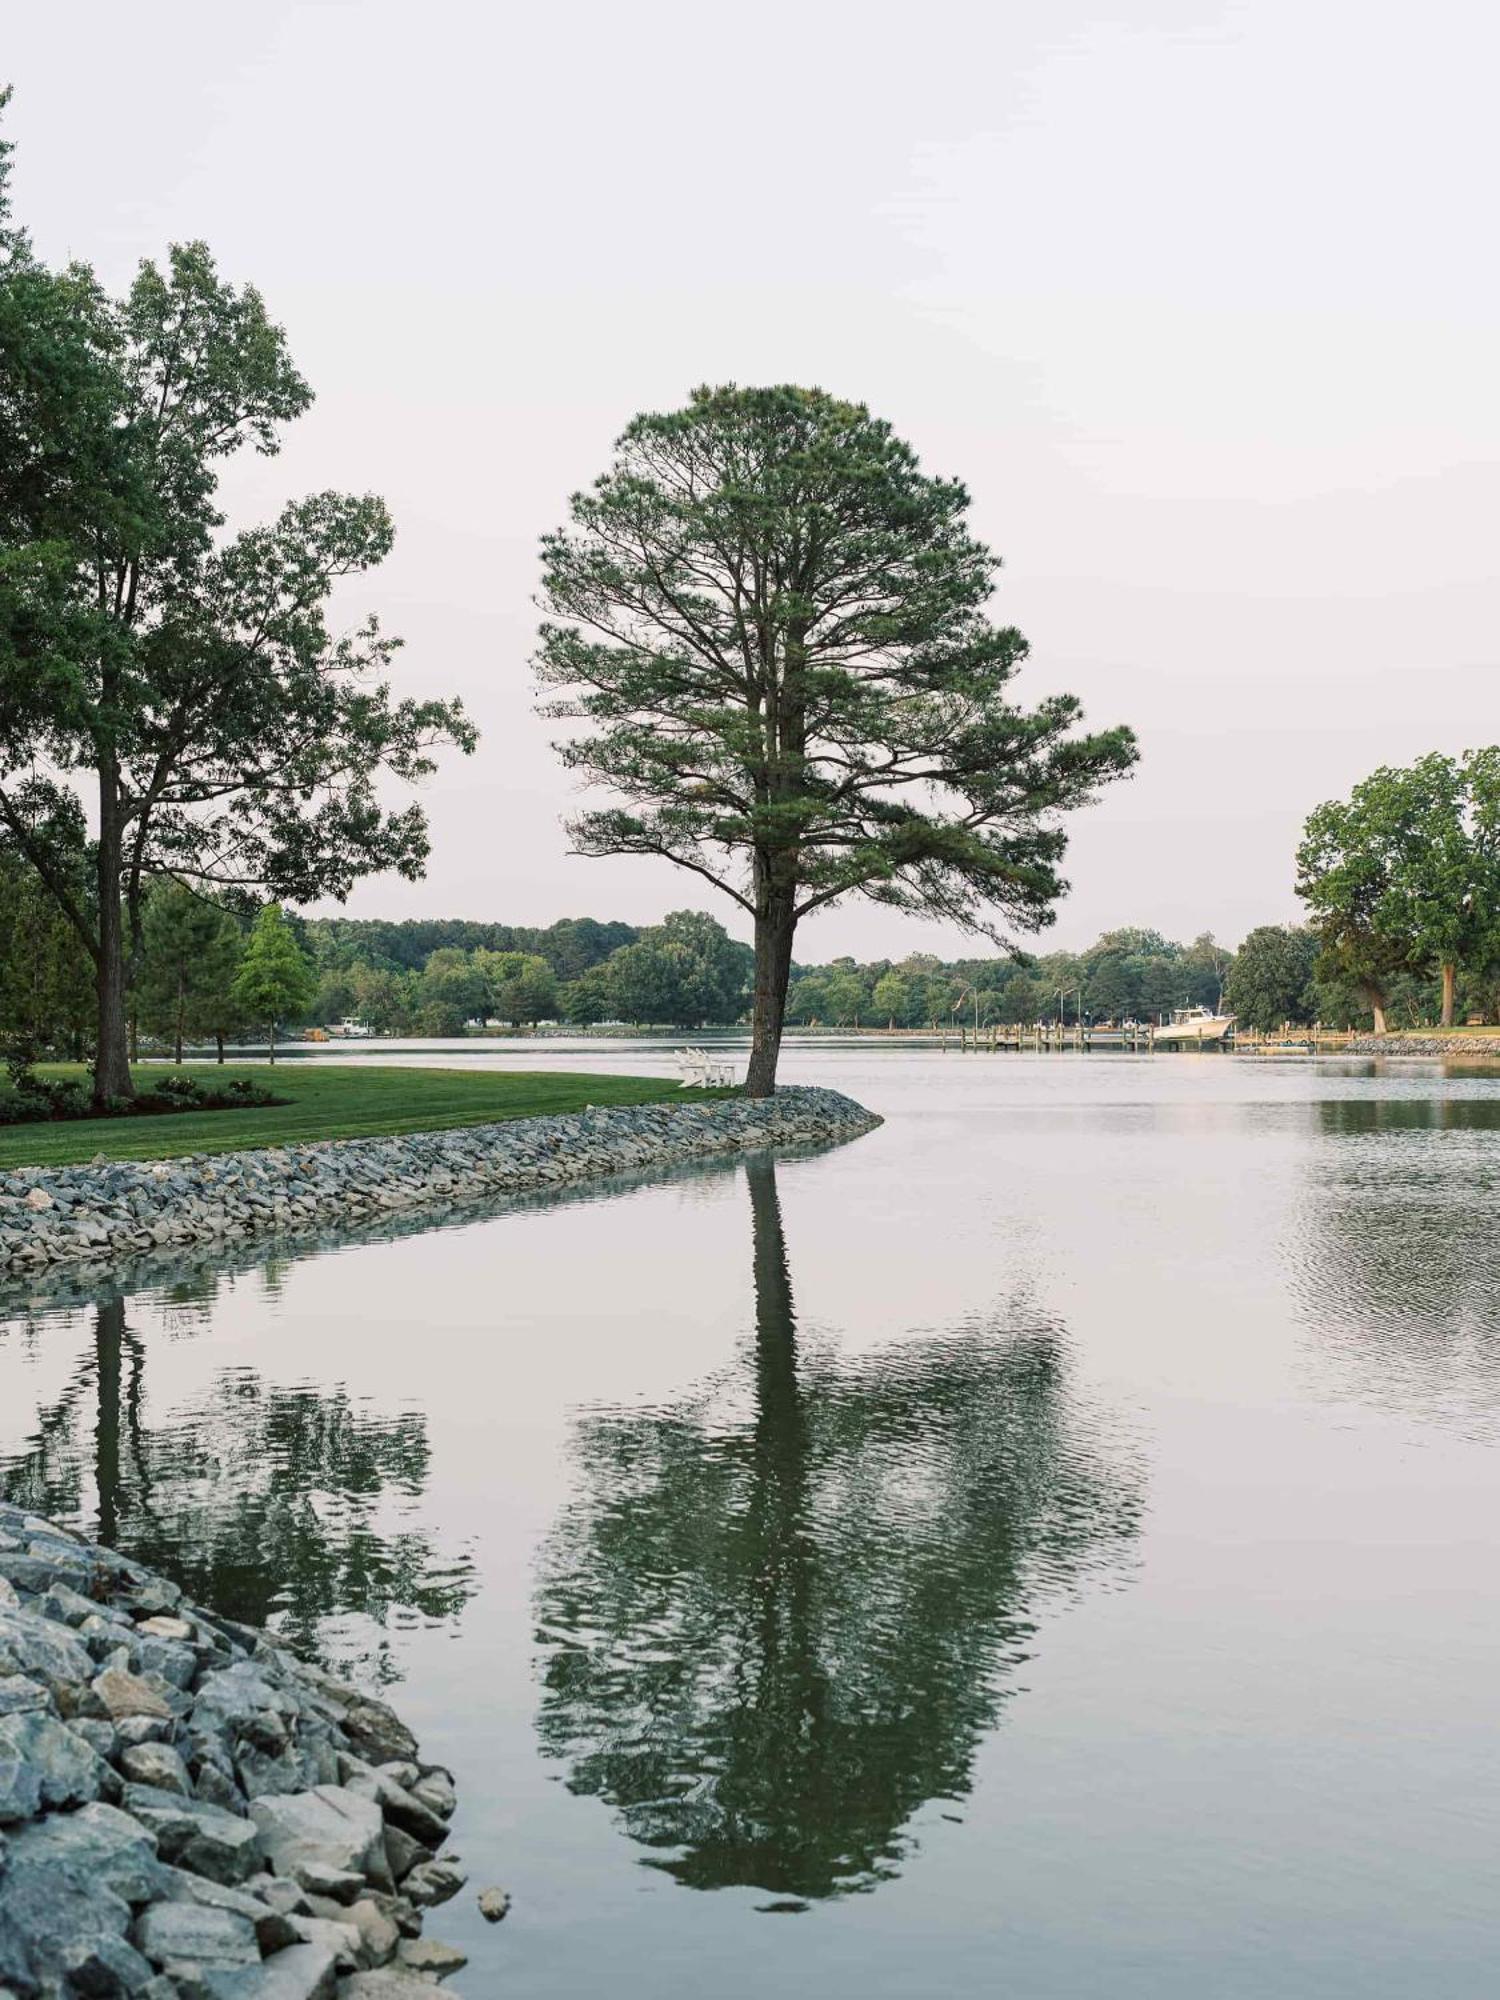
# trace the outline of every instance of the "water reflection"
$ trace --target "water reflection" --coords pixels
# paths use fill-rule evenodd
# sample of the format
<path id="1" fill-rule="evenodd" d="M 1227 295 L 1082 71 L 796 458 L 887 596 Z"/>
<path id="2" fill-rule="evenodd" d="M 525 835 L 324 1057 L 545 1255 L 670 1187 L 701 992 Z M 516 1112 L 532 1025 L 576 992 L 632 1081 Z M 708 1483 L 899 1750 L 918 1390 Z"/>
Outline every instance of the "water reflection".
<path id="1" fill-rule="evenodd" d="M 1132 1466 L 1092 1443 L 1072 1398 L 1058 1329 L 1008 1323 L 1009 1315 L 850 1360 L 799 1335 L 773 1161 L 748 1163 L 755 1302 L 754 1338 L 737 1364 L 694 1396 L 666 1408 L 614 1410 L 585 1418 L 575 1433 L 580 1492 L 543 1549 L 536 1605 L 544 1688 L 537 1727 L 544 1750 L 566 1761 L 570 1789 L 607 1800 L 654 1865 L 690 1887 L 749 1885 L 783 1899 L 775 1908 L 872 1886 L 897 1873 L 922 1806 L 966 1794 L 976 1743 L 993 1725 L 1011 1673 L 1027 1655 L 1036 1607 L 1050 1594 L 1118 1572 L 1138 1529 L 1141 1490 Z"/>
<path id="2" fill-rule="evenodd" d="M 1496 1437 L 1496 1392 L 1500 1382 L 1500 1166 L 1494 1139 L 1500 1131 L 1500 1098 L 1424 1097 L 1326 1101 L 1318 1107 L 1322 1144 L 1314 1155 L 1288 1240 L 1288 1264 L 1303 1317 L 1315 1334 L 1315 1357 L 1334 1388 L 1403 1415 L 1438 1421 L 1477 1437 Z"/>
<path id="3" fill-rule="evenodd" d="M 191 1335 L 207 1326 L 223 1274 L 200 1266 L 163 1293 L 129 1296 L 109 1288 L 90 1308 L 12 1329 L 35 1347 L 83 1324 L 90 1330 L 61 1394 L 38 1408 L 35 1430 L 22 1449 L 0 1464 L 0 1487 L 10 1499 L 67 1522 L 169 1575 L 192 1595 L 230 1617 L 271 1626 L 306 1653 L 380 1682 L 394 1677 L 386 1626 L 415 1619 L 451 1620 L 473 1588 L 470 1557 L 440 1554 L 428 1536 L 407 1524 L 426 1487 L 430 1459 L 426 1420 L 418 1411 L 381 1412 L 340 1384 L 271 1384 L 250 1366 L 221 1367 L 195 1396 L 168 1408 L 155 1406 L 148 1392 L 150 1338 Z M 281 1272 L 268 1266 L 262 1275 L 273 1294 Z"/>

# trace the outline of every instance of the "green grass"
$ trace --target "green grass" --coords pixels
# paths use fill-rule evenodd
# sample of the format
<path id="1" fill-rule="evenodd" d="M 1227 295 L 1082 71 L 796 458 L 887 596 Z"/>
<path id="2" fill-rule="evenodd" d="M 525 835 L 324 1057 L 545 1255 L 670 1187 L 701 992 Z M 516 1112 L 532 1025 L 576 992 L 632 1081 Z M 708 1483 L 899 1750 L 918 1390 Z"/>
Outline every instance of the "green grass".
<path id="1" fill-rule="evenodd" d="M 567 1073 L 524 1073 L 366 1066 L 363 1062 L 336 1067 L 285 1061 L 274 1066 L 185 1064 L 183 1069 L 219 1082 L 246 1076 L 272 1088 L 289 1102 L 273 1107 L 0 1126 L 0 1169 L 85 1162 L 98 1154 L 120 1159 L 159 1159 L 197 1152 L 220 1152 L 337 1138 L 381 1136 L 576 1111 L 588 1105 L 601 1107 L 730 1094 L 682 1090 L 673 1079 Z M 145 1088 L 165 1070 L 157 1065 L 136 1071 L 137 1087 Z M 79 1076 L 79 1069 L 50 1065 L 45 1074 Z"/>

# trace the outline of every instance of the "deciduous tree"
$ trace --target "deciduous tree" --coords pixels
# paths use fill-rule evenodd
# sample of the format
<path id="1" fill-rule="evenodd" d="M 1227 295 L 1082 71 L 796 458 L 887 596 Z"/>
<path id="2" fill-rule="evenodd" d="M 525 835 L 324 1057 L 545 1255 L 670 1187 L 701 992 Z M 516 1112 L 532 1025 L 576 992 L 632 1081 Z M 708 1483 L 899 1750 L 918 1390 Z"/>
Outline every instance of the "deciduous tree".
<path id="1" fill-rule="evenodd" d="M 30 859 L 92 959 L 97 999 L 96 1098 L 130 1096 L 126 997 L 141 960 L 145 886 L 161 874 L 203 886 L 255 887 L 298 900 L 343 893 L 375 869 L 420 875 L 428 846 L 421 810 L 383 804 L 379 779 L 425 777 L 437 744 L 472 747 L 473 732 L 457 703 L 392 698 L 386 676 L 396 644 L 370 619 L 337 637 L 327 624 L 326 603 L 339 580 L 378 565 L 392 545 L 391 519 L 379 498 L 325 492 L 287 505 L 273 524 L 225 538 L 215 495 L 222 463 L 244 447 L 268 454 L 312 399 L 257 291 L 225 282 L 204 244 L 173 247 L 165 269 L 145 263 L 124 298 L 112 299 L 84 265 L 48 271 L 9 219 L 0 183 L 0 806 L 0 822 Z M 61 792 L 74 784 L 91 791 L 97 828 L 94 894 L 84 900 L 34 833 L 38 770 Z"/>
<path id="2" fill-rule="evenodd" d="M 298 1015 L 312 1003 L 317 983 L 314 967 L 302 951 L 280 905 L 271 902 L 259 912 L 251 931 L 234 987 L 235 995 L 249 1017 L 268 1023 L 269 1059 L 274 1064 L 277 1020 Z"/>

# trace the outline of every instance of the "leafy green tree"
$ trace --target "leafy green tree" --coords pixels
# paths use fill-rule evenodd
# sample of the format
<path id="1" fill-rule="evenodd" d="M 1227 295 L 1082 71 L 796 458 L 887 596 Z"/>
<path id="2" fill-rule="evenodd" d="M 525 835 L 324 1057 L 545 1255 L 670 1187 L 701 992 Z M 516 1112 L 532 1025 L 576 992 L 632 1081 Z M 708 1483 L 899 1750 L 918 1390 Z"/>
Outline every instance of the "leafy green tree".
<path id="1" fill-rule="evenodd" d="M 608 960 L 608 974 L 615 1010 L 620 1018 L 638 1024 L 694 1025 L 692 967 L 690 955 L 684 945 L 659 937 L 644 936 L 635 943 L 621 948 Z"/>
<path id="2" fill-rule="evenodd" d="M 419 1018 L 424 1034 L 450 1038 L 460 1036 L 471 1019 L 485 1019 L 493 1003 L 493 986 L 484 969 L 476 961 L 479 956 L 455 947 L 433 951 L 416 984 L 416 999 Z"/>
<path id="3" fill-rule="evenodd" d="M 235 995 L 249 1017 L 268 1023 L 269 1059 L 274 1064 L 277 1019 L 295 1017 L 310 1006 L 316 991 L 316 977 L 310 961 L 302 951 L 280 905 L 271 902 L 260 911 L 253 926 L 234 985 Z"/>
<path id="4" fill-rule="evenodd" d="M 356 965 L 351 976 L 355 997 L 354 1016 L 378 1035 L 409 1033 L 415 1017 L 415 991 L 411 975 L 384 967 Z"/>
<path id="5" fill-rule="evenodd" d="M 357 878 L 384 868 L 419 877 L 428 847 L 419 808 L 383 806 L 379 781 L 425 777 L 439 743 L 471 749 L 475 735 L 457 703 L 392 699 L 386 676 L 396 645 L 370 619 L 341 638 L 329 630 L 324 607 L 338 580 L 378 565 L 392 544 L 391 520 L 380 499 L 324 493 L 287 505 L 273 524 L 224 538 L 216 496 L 221 464 L 244 447 L 268 454 L 312 399 L 257 291 L 225 283 L 202 243 L 172 247 L 166 270 L 145 263 L 124 298 L 111 298 L 85 265 L 50 272 L 10 221 L 0 177 L 0 800 L 0 822 L 30 859 L 94 962 L 97 1009 L 95 1098 L 128 1097 L 127 996 L 142 959 L 145 887 L 154 876 L 293 897 L 342 896 Z M 74 782 L 92 788 L 97 826 L 94 894 L 85 901 L 40 839 L 24 793 L 38 769 L 57 797 Z"/>
<path id="6" fill-rule="evenodd" d="M 514 1026 L 531 1025 L 540 1020 L 556 1018 L 560 1004 L 558 982 L 549 964 L 538 954 L 525 954 L 521 965 L 500 983 L 494 997 L 494 1008 L 499 1017 Z"/>
<path id="7" fill-rule="evenodd" d="M 92 966 L 76 933 L 18 845 L 0 827 L 0 1041 L 21 1057 L 49 1051 L 80 1056 L 92 1027 Z M 55 843 L 55 864 L 84 903 L 88 892 L 82 820 L 75 810 L 65 823 L 50 830 Z"/>
<path id="8" fill-rule="evenodd" d="M 1320 1018 L 1315 978 L 1320 949 L 1317 933 L 1305 926 L 1264 925 L 1251 931 L 1242 943 L 1227 974 L 1224 999 L 1241 1026 L 1272 1033 L 1286 1023 L 1309 1024 Z"/>
<path id="9" fill-rule="evenodd" d="M 559 1006 L 562 1018 L 572 1025 L 591 1025 L 613 1018 L 615 1002 L 607 965 L 596 965 L 563 986 L 559 996 Z"/>
<path id="10" fill-rule="evenodd" d="M 182 1063 L 185 1037 L 213 1034 L 231 1005 L 243 947 L 240 928 L 231 914 L 176 883 L 156 884 L 146 902 L 143 923 L 143 951 L 136 996 L 143 1027 L 173 1041 L 175 1061 Z"/>
<path id="11" fill-rule="evenodd" d="M 669 913 L 660 926 L 642 935 L 684 947 L 690 960 L 684 995 L 688 1026 L 706 1022 L 722 1024 L 738 1020 L 746 1005 L 749 980 L 753 972 L 753 952 L 730 937 L 722 925 L 708 913 L 686 910 Z"/>
<path id="12" fill-rule="evenodd" d="M 1226 982 L 1232 967 L 1235 954 L 1215 939 L 1211 932 L 1203 932 L 1194 940 L 1181 955 L 1183 965 L 1189 974 L 1192 1003 L 1208 1006 L 1216 1012 L 1222 1007 Z"/>
<path id="13" fill-rule="evenodd" d="M 612 469 L 571 503 L 571 527 L 545 537 L 540 680 L 557 694 L 548 712 L 587 725 L 560 747 L 566 763 L 607 784 L 624 803 L 583 815 L 571 833 L 584 854 L 657 854 L 712 881 L 753 919 L 755 967 L 749 1094 L 773 1090 L 796 930 L 801 917 L 855 893 L 991 935 L 1005 921 L 1030 931 L 1047 924 L 1061 890 L 1062 816 L 1129 769 L 1137 752 L 1127 729 L 1078 736 L 1079 703 L 1061 694 L 1026 712 L 1011 701 L 1011 684 L 1027 649 L 1021 635 L 985 616 L 998 565 L 965 526 L 968 496 L 960 483 L 923 475 L 912 450 L 863 408 L 812 389 L 700 389 L 685 410 L 635 418 L 619 441 Z"/>
<path id="14" fill-rule="evenodd" d="M 825 1002 L 830 1020 L 838 1027 L 859 1027 L 866 1000 L 865 988 L 853 970 L 841 970 L 833 973 L 826 982 Z"/>
<path id="15" fill-rule="evenodd" d="M 1470 952 L 1481 948 L 1494 927 L 1487 871 L 1478 864 L 1468 822 L 1469 769 L 1449 757 L 1433 753 L 1407 768 L 1381 767 L 1355 787 L 1348 800 L 1327 802 L 1309 816 L 1298 855 L 1298 893 L 1308 905 L 1332 968 L 1361 985 L 1379 1033 L 1384 1031 L 1389 986 L 1396 974 L 1438 971 L 1442 980 L 1441 1024 L 1452 1025 L 1456 968 Z"/>
<path id="16" fill-rule="evenodd" d="M 889 1028 L 908 1025 L 910 1019 L 913 995 L 910 983 L 902 973 L 893 969 L 885 973 L 875 984 L 872 999 L 877 1014 L 886 1017 Z"/>

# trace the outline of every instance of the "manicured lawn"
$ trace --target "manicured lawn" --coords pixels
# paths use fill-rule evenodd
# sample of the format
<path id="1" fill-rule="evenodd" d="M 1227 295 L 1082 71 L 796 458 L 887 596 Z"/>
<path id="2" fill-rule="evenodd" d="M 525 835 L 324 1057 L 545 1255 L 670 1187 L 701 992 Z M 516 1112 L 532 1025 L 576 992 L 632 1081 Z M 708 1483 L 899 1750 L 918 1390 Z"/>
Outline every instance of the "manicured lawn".
<path id="1" fill-rule="evenodd" d="M 325 1139 L 396 1134 L 575 1111 L 589 1104 L 600 1107 L 729 1094 L 683 1090 L 673 1079 L 564 1073 L 529 1073 L 384 1067 L 355 1063 L 337 1067 L 285 1061 L 277 1064 L 183 1065 L 186 1070 L 220 1082 L 244 1075 L 262 1083 L 290 1101 L 277 1107 L 0 1126 L 0 1168 L 85 1161 L 100 1153 L 112 1158 L 162 1158 L 200 1151 L 225 1151 Z M 166 1072 L 158 1065 L 135 1072 L 141 1088 Z M 58 1065 L 46 1074 L 82 1074 Z"/>

